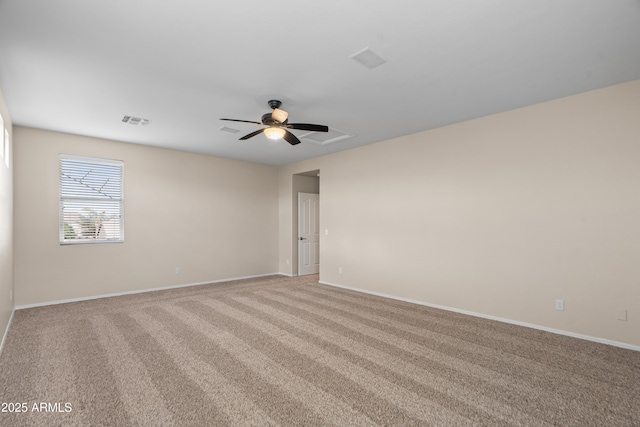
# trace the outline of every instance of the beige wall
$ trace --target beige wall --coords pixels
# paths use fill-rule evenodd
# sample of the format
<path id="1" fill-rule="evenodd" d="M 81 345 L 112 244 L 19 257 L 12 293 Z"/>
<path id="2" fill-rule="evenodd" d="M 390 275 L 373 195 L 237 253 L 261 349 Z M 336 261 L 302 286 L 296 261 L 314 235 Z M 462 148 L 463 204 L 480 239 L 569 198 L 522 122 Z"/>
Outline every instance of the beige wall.
<path id="1" fill-rule="evenodd" d="M 311 169 L 321 169 L 321 228 L 330 234 L 321 233 L 321 281 L 371 291 L 636 346 L 640 345 L 640 81 L 633 82 L 412 135 L 280 168 L 280 271 L 291 272 L 283 261 L 292 256 L 291 221 L 291 175 Z M 619 308 L 627 309 L 628 321 L 616 320 Z M 555 311 L 555 299 L 564 299 L 565 311 Z"/>
<path id="2" fill-rule="evenodd" d="M 13 244 L 13 165 L 11 164 L 13 156 L 13 147 L 11 145 L 9 155 L 10 163 L 7 169 L 3 159 L 0 163 L 0 340 L 6 330 L 14 307 L 14 303 L 10 298 L 10 293 L 13 292 L 13 278 L 14 274 L 13 261 L 14 257 Z M 0 90 L 0 113 L 3 118 L 5 128 L 9 131 L 10 137 L 10 142 L 12 145 L 12 124 L 8 109 L 2 93 Z M 1 128 L 0 132 L 5 132 Z"/>
<path id="3" fill-rule="evenodd" d="M 278 196 L 277 169 L 272 167 L 156 148 L 20 127 L 15 127 L 15 276 L 16 306 L 24 305 L 248 276 L 278 273 Z M 58 243 L 59 200 L 58 153 L 123 160 L 125 189 L 125 243 L 62 245 Z M 181 274 L 175 275 L 175 267 L 181 268 Z"/>

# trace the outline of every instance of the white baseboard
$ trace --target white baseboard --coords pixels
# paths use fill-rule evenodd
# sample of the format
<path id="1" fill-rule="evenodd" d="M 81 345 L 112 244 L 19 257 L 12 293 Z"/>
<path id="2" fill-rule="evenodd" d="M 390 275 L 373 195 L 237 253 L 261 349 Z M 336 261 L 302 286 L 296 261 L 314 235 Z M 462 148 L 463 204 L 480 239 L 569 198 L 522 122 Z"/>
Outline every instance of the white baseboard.
<path id="1" fill-rule="evenodd" d="M 297 276 L 289 273 L 287 273 L 280 272 L 276 274 L 288 277 L 295 277 Z"/>
<path id="2" fill-rule="evenodd" d="M 9 331 L 14 315 L 16 308 L 15 310 L 15 306 L 11 314 L 10 318 L 8 322 L 2 338 L 2 340 L 0 343 L 0 353 L 1 355 L 4 347 L 5 341 Z"/>
<path id="3" fill-rule="evenodd" d="M 165 287 L 154 288 L 116 293 L 98 295 L 60 300 L 38 303 L 16 306 L 15 310 L 25 309 L 46 306 L 76 302 L 105 298 L 128 295 L 150 292 L 196 286 L 248 279 L 264 277 L 277 275 L 281 275 L 281 273 L 271 273 L 266 274 L 238 277 L 186 284 L 176 285 Z"/>
<path id="4" fill-rule="evenodd" d="M 585 340 L 613 346 L 636 351 L 640 351 L 640 346 L 605 339 L 546 327 L 538 325 L 474 312 L 425 302 L 386 294 L 352 287 L 335 284 L 323 281 L 319 281 L 319 283 L 326 285 L 378 296 L 430 307 L 458 313 L 486 319 L 493 320 L 544 331 L 560 335 L 568 336 Z"/>

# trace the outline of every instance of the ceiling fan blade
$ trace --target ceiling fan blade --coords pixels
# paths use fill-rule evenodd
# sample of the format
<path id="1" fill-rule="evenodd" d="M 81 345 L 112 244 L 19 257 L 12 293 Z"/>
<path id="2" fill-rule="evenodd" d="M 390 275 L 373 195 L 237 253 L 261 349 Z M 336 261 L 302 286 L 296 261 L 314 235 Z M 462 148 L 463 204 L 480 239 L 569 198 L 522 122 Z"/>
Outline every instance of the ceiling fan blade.
<path id="1" fill-rule="evenodd" d="M 312 124 L 302 123 L 293 123 L 291 124 L 287 124 L 286 127 L 292 129 L 305 130 L 309 131 L 322 132 L 328 132 L 329 128 L 327 127 L 329 126 Z"/>
<path id="2" fill-rule="evenodd" d="M 236 122 L 240 122 L 256 124 L 262 124 L 262 123 L 254 121 L 249 121 L 245 120 L 233 119 L 221 118 L 218 120 L 232 121 Z"/>
<path id="3" fill-rule="evenodd" d="M 240 138 L 239 140 L 246 140 L 255 136 L 263 132 L 266 129 L 260 129 L 256 131 L 255 131 Z"/>
<path id="4" fill-rule="evenodd" d="M 294 135 L 290 132 L 286 130 L 284 135 L 283 138 L 284 139 L 292 145 L 296 145 L 301 143 L 301 141 Z"/>

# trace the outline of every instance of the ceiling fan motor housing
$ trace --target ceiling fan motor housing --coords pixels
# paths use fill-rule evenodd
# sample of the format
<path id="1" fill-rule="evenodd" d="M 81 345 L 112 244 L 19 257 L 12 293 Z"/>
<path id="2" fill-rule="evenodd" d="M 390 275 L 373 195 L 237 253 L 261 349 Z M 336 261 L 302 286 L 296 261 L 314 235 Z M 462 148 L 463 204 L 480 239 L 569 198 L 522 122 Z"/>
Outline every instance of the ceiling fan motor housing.
<path id="1" fill-rule="evenodd" d="M 282 103 L 278 100 L 270 100 L 269 99 L 268 104 L 272 109 L 276 109 L 280 107 Z"/>
<path id="2" fill-rule="evenodd" d="M 271 113 L 267 113 L 263 115 L 261 120 L 262 122 L 262 124 L 271 126 L 272 125 L 280 125 L 281 123 L 276 120 L 272 118 L 272 114 Z"/>

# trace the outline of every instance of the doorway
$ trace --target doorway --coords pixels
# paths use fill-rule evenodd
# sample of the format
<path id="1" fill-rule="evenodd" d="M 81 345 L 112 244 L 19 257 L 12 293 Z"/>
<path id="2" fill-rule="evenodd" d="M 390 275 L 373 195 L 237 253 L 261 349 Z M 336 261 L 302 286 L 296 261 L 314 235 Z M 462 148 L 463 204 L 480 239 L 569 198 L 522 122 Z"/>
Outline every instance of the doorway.
<path id="1" fill-rule="evenodd" d="M 304 193 L 300 192 L 298 195 L 298 275 L 319 274 L 319 194 Z"/>
<path id="2" fill-rule="evenodd" d="M 320 178 L 319 169 L 292 175 L 292 271 L 292 275 L 318 274 L 319 270 L 319 210 Z M 316 196 L 317 201 L 313 201 L 306 197 L 302 208 L 299 208 L 299 193 Z M 299 225 L 301 211 L 306 213 L 306 217 L 307 225 Z M 302 236 L 303 240 L 299 240 Z"/>

